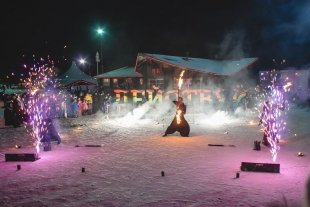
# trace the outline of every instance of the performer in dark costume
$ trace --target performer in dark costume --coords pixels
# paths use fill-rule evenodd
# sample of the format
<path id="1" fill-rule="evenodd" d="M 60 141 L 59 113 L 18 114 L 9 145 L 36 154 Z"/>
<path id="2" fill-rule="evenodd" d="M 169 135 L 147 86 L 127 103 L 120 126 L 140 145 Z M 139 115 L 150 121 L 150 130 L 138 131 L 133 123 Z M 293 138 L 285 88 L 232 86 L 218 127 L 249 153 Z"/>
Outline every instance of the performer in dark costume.
<path id="1" fill-rule="evenodd" d="M 173 120 L 166 130 L 164 135 L 162 136 L 164 137 L 168 135 L 168 134 L 172 134 L 177 131 L 180 132 L 181 136 L 186 137 L 190 136 L 189 135 L 190 129 L 188 122 L 185 119 L 184 115 L 186 112 L 186 106 L 183 102 L 183 98 L 179 96 L 178 101 L 173 101 L 177 108 L 176 109 L 176 114 Z"/>
<path id="2" fill-rule="evenodd" d="M 59 144 L 61 143 L 61 139 L 55 127 L 54 127 L 52 119 L 48 118 L 45 120 L 46 124 L 46 130 L 41 132 L 41 136 L 42 136 L 41 142 L 42 142 L 44 147 L 44 151 L 50 151 L 51 149 L 51 141 L 57 141 L 57 144 Z"/>

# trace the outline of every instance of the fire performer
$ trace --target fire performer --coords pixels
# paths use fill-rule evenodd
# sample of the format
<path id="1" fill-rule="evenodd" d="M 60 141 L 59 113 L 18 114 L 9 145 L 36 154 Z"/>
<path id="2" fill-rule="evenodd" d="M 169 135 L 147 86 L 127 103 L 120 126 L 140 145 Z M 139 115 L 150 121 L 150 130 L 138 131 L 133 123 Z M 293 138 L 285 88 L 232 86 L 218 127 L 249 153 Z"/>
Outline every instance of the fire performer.
<path id="1" fill-rule="evenodd" d="M 164 137 L 168 135 L 168 134 L 172 134 L 177 131 L 180 132 L 181 136 L 186 137 L 190 136 L 189 135 L 190 129 L 188 122 L 185 119 L 184 115 L 186 112 L 186 106 L 183 101 L 183 99 L 182 97 L 178 97 L 178 101 L 173 101 L 177 108 L 176 109 L 176 114 L 173 120 L 166 130 L 164 135 L 162 136 Z"/>

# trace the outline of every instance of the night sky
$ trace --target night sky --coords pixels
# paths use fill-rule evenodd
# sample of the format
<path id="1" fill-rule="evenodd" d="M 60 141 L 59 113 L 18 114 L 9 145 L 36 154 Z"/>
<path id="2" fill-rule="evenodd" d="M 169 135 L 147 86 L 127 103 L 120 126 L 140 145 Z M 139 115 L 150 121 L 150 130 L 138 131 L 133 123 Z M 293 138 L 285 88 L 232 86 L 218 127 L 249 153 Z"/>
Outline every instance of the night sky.
<path id="1" fill-rule="evenodd" d="M 149 1 L 143 0 L 77 1 L 31 1 L 14 1 L 1 2 L 0 17 L 1 25 L 0 64 L 1 74 L 22 71 L 22 64 L 30 64 L 33 60 L 32 56 L 45 58 L 48 54 L 62 73 L 67 70 L 73 60 L 77 60 L 81 57 L 86 57 L 93 74 L 96 70 L 95 55 L 96 51 L 100 51 L 100 38 L 96 35 L 95 31 L 98 26 L 104 27 L 106 32 L 103 37 L 103 62 L 105 72 L 125 66 L 133 66 L 138 52 L 154 53 L 181 56 L 215 59 L 232 59 L 246 57 L 257 57 L 266 62 L 273 60 L 277 63 L 285 58 L 287 66 L 300 66 L 310 63 L 310 3 L 306 1 L 282 0 L 265 1 L 237 0 L 200 1 L 170 0 Z"/>

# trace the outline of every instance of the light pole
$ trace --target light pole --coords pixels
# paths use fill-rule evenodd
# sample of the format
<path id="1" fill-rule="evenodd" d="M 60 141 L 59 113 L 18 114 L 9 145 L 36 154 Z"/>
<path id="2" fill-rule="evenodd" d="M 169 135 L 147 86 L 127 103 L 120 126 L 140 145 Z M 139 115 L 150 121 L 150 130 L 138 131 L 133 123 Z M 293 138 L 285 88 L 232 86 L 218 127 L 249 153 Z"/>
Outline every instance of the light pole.
<path id="1" fill-rule="evenodd" d="M 103 44 L 102 46 L 103 42 L 103 34 L 106 32 L 100 27 L 98 27 L 96 31 L 98 35 L 100 38 L 100 57 L 98 59 L 101 63 L 101 72 L 103 72 L 103 57 L 102 50 Z M 98 66 L 97 68 L 97 76 L 98 74 Z M 97 61 L 97 56 L 96 59 Z"/>
<path id="2" fill-rule="evenodd" d="M 85 60 L 84 58 L 80 58 L 79 60 L 80 64 L 84 65 L 86 61 Z"/>
<path id="3" fill-rule="evenodd" d="M 85 58 L 80 58 L 79 61 L 80 64 L 84 66 L 86 63 L 87 65 L 87 62 Z M 89 70 L 89 74 L 91 77 L 91 74 L 90 67 L 88 68 Z"/>
<path id="4" fill-rule="evenodd" d="M 100 61 L 99 54 L 100 53 L 96 52 L 96 57 L 95 55 L 97 66 L 97 76 L 98 74 L 98 64 Z"/>

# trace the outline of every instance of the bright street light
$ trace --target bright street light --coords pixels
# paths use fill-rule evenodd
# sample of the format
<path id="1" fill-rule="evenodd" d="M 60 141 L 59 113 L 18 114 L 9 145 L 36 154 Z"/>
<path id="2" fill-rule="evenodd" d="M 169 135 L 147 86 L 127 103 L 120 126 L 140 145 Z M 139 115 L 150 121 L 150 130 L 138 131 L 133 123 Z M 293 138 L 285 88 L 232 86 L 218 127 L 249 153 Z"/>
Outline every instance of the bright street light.
<path id="1" fill-rule="evenodd" d="M 100 35 L 101 35 L 105 32 L 104 31 L 103 29 L 99 27 L 97 30 L 97 34 Z"/>
<path id="2" fill-rule="evenodd" d="M 100 56 L 98 59 L 96 56 L 96 62 L 97 60 L 101 62 L 101 72 L 103 72 L 103 55 L 102 51 L 103 45 L 102 46 L 103 42 L 103 34 L 105 33 L 104 29 L 103 29 L 100 27 L 98 27 L 96 31 L 98 36 L 100 37 Z M 98 61 L 97 63 L 97 76 L 98 74 Z"/>
<path id="3" fill-rule="evenodd" d="M 79 60 L 80 64 L 84 65 L 86 62 L 85 58 L 80 58 Z"/>
<path id="4" fill-rule="evenodd" d="M 88 65 L 89 75 L 91 75 L 90 66 L 90 65 L 86 60 L 86 58 L 81 58 L 78 60 L 79 62 L 83 67 L 87 64 Z M 87 66 L 86 67 L 87 69 Z"/>

